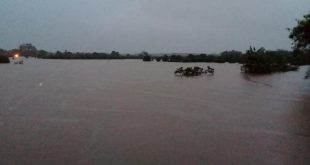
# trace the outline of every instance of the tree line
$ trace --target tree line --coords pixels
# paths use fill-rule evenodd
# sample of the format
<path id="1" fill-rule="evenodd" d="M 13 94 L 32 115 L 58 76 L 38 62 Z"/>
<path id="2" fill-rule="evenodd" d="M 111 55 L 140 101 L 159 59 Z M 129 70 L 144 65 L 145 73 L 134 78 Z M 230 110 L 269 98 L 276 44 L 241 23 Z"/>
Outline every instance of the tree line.
<path id="1" fill-rule="evenodd" d="M 171 62 L 205 62 L 224 63 L 226 62 L 231 63 L 235 63 L 246 64 L 248 63 L 252 65 L 255 61 L 261 65 L 262 63 L 276 65 L 274 64 L 306 65 L 310 64 L 310 56 L 308 52 L 297 49 L 293 51 L 281 50 L 265 50 L 263 47 L 258 49 L 251 47 L 244 53 L 240 51 L 233 50 L 229 51 L 225 51 L 218 54 L 207 54 L 203 53 L 199 54 L 174 54 L 152 55 L 145 51 L 139 54 L 132 55 L 128 54 L 123 55 L 116 51 L 112 51 L 111 53 L 100 53 L 96 52 L 90 53 L 63 51 L 50 52 L 43 50 L 39 50 L 33 45 L 28 43 L 20 45 L 18 49 L 14 49 L 7 51 L 0 48 L 0 55 L 5 54 L 8 56 L 12 56 L 18 54 L 27 58 L 30 57 L 45 59 L 141 59 L 144 61 Z"/>
<path id="2" fill-rule="evenodd" d="M 35 46 L 30 43 L 26 43 L 19 46 L 19 48 L 10 50 L 5 50 L 0 48 L 0 55 L 3 55 L 8 57 L 12 57 L 17 54 L 26 58 L 30 57 L 44 59 L 140 59 L 144 58 L 140 54 L 136 55 L 127 54 L 123 55 L 116 51 L 112 51 L 111 53 L 95 52 L 90 53 L 80 52 L 71 52 L 66 50 L 64 51 L 49 52 L 45 50 L 38 50 Z"/>
<path id="3" fill-rule="evenodd" d="M 245 72 L 258 73 L 269 73 L 279 71 L 295 70 L 299 65 L 310 65 L 310 13 L 305 15 L 302 20 L 297 20 L 297 25 L 291 29 L 289 27 L 289 38 L 293 40 L 293 51 L 281 50 L 265 50 L 263 47 L 258 49 L 251 47 L 244 53 L 235 50 L 225 51 L 219 54 L 191 54 L 183 55 L 177 54 L 151 55 L 145 51 L 139 54 L 133 55 L 127 54 L 122 56 L 118 51 L 113 51 L 110 53 L 99 53 L 95 52 L 91 53 L 85 53 L 65 51 L 49 52 L 43 50 L 39 50 L 32 44 L 28 43 L 20 45 L 19 48 L 8 51 L 0 49 L 0 55 L 2 60 L 6 60 L 4 56 L 13 56 L 15 53 L 25 57 L 32 57 L 46 59 L 141 59 L 144 61 L 173 62 L 205 62 L 226 63 L 224 62 L 233 63 L 238 63 L 243 64 L 242 68 Z"/>

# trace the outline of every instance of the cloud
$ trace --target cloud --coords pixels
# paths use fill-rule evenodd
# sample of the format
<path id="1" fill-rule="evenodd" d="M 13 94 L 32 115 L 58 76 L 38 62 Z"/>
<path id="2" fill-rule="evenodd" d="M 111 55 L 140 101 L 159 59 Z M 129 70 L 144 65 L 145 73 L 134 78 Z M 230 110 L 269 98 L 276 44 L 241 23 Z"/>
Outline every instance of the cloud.
<path id="1" fill-rule="evenodd" d="M 64 1 L 58 0 L 13 0 L 2 0 L 0 4 L 0 47 L 7 48 L 13 48 L 24 42 L 31 42 L 38 47 L 53 51 L 60 50 L 81 51 L 106 51 L 117 50 L 123 52 L 135 53 L 144 50 L 152 52 L 217 52 L 229 49 L 246 50 L 250 45 L 263 46 L 269 49 L 290 49 L 290 42 L 286 28 L 295 25 L 295 20 L 308 12 L 310 4 L 309 0 L 230 0 L 144 0 L 68 0 Z"/>

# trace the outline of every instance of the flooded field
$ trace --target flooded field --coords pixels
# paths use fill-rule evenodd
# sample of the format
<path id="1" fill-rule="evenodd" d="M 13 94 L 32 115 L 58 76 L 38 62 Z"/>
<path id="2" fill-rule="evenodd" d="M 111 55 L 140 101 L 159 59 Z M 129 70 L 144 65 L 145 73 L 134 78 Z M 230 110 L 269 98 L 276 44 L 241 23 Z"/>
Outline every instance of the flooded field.
<path id="1" fill-rule="evenodd" d="M 302 67 L 296 72 L 291 72 L 262 76 L 248 76 L 240 73 L 240 64 L 179 63 L 145 62 L 134 60 L 72 60 L 48 60 L 26 59 L 23 65 L 6 64 L 0 65 L 0 165 L 21 164 L 25 165 L 44 164 L 73 164 L 77 165 L 96 164 L 176 164 L 180 165 L 201 164 L 310 164 L 310 80 L 303 79 L 308 67 Z M 176 76 L 172 73 L 177 67 L 198 66 L 206 68 L 208 65 L 215 68 L 215 74 L 195 77 L 184 77 Z"/>

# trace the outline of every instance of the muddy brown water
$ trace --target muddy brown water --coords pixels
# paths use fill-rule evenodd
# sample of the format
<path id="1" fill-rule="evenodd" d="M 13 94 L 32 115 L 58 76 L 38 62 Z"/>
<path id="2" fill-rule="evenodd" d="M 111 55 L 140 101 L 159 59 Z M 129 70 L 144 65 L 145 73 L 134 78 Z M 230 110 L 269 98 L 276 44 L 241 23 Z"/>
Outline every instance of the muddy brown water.
<path id="1" fill-rule="evenodd" d="M 4 64 L 0 66 L 0 165 L 22 164 L 26 165 L 45 164 L 49 165 L 73 164 L 77 165 L 100 164 L 224 164 L 310 164 L 310 80 L 305 80 L 304 76 L 308 67 L 302 67 L 296 72 L 290 72 L 261 76 L 251 76 L 240 73 L 240 65 L 236 64 L 192 63 L 182 63 L 144 62 L 136 60 L 49 60 L 25 59 L 24 65 Z M 177 67 L 196 66 L 205 67 L 209 66 L 215 68 L 215 74 L 195 77 L 184 77 L 174 76 L 173 72 Z"/>

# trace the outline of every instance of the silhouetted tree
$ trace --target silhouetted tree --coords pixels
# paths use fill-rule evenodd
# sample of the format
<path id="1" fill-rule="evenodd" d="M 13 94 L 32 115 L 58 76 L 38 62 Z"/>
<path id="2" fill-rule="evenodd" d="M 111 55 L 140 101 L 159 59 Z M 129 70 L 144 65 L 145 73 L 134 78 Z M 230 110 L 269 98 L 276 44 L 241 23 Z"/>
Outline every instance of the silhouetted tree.
<path id="1" fill-rule="evenodd" d="M 5 55 L 6 53 L 6 51 L 5 50 L 0 48 L 0 55 Z"/>
<path id="2" fill-rule="evenodd" d="M 8 57 L 3 55 L 0 55 L 0 63 L 10 63 L 10 61 Z"/>
<path id="3" fill-rule="evenodd" d="M 194 59 L 196 59 L 194 55 L 192 54 L 188 54 L 185 59 L 185 62 L 196 62 L 196 60 Z"/>
<path id="4" fill-rule="evenodd" d="M 44 50 L 39 50 L 37 53 L 37 57 L 40 58 L 46 58 L 48 56 L 48 52 Z"/>
<path id="5" fill-rule="evenodd" d="M 111 58 L 114 59 L 119 59 L 120 57 L 120 53 L 116 51 L 112 51 L 110 54 Z"/>
<path id="6" fill-rule="evenodd" d="M 25 43 L 27 44 L 21 44 L 19 47 L 20 52 L 22 56 L 28 57 L 29 56 L 36 57 L 37 53 L 37 50 L 35 46 L 30 43 Z"/>
<path id="7" fill-rule="evenodd" d="M 143 56 L 143 61 L 152 61 L 152 57 L 148 54 L 149 53 L 145 51 L 140 54 Z"/>
<path id="8" fill-rule="evenodd" d="M 168 62 L 169 61 L 169 57 L 165 54 L 162 58 L 163 63 L 164 62 Z"/>
<path id="9" fill-rule="evenodd" d="M 161 57 L 157 57 L 155 58 L 157 62 L 160 62 L 161 61 Z"/>
<path id="10" fill-rule="evenodd" d="M 245 62 L 242 68 L 243 71 L 249 73 L 267 73 L 278 72 L 296 70 L 297 68 L 296 66 L 292 66 L 290 62 L 287 60 L 289 56 L 282 55 L 280 56 L 274 51 L 267 51 L 263 48 L 261 48 L 257 50 L 255 48 L 249 47 L 251 48 L 245 52 L 247 52 L 245 56 Z"/>
<path id="11" fill-rule="evenodd" d="M 297 20 L 297 25 L 292 29 L 287 29 L 290 31 L 289 38 L 291 38 L 293 40 L 294 44 L 294 48 L 297 49 L 301 49 L 309 52 L 310 50 L 310 11 L 309 14 L 303 16 L 305 17 L 301 20 Z"/>
<path id="12" fill-rule="evenodd" d="M 234 63 L 243 61 L 242 60 L 242 52 L 233 50 L 231 51 L 225 51 L 220 54 L 220 55 L 225 62 Z"/>
<path id="13" fill-rule="evenodd" d="M 178 55 L 173 55 L 171 56 L 169 61 L 172 62 L 183 62 L 183 60 L 182 56 Z"/>

